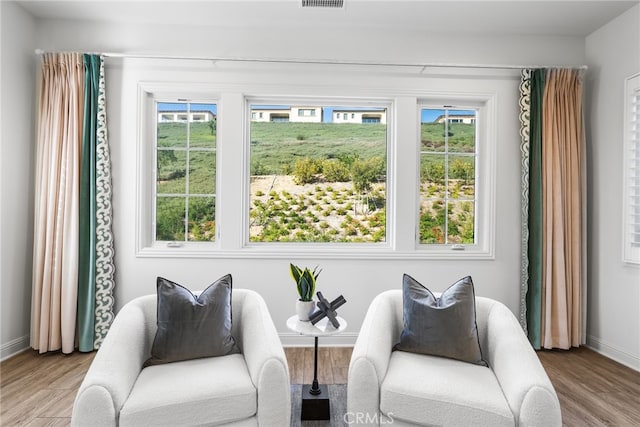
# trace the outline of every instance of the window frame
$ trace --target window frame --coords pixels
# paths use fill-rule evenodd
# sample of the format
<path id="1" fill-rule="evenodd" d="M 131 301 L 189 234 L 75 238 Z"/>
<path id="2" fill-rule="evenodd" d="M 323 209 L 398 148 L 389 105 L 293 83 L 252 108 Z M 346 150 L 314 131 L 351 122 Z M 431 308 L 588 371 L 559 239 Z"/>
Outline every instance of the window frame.
<path id="1" fill-rule="evenodd" d="M 631 199 L 632 197 L 632 185 L 631 180 L 640 177 L 640 171 L 636 170 L 634 176 L 633 167 L 633 163 L 640 162 L 640 152 L 633 144 L 640 145 L 639 142 L 634 140 L 634 132 L 636 138 L 640 139 L 640 122 L 632 123 L 634 120 L 638 120 L 640 113 L 635 110 L 640 110 L 640 72 L 625 79 L 624 88 L 623 149 L 622 163 L 623 165 L 623 196 L 622 201 L 623 205 L 622 232 L 622 242 L 623 246 L 622 250 L 623 262 L 628 265 L 640 267 L 640 245 L 634 246 L 631 237 L 631 224 L 629 219 L 633 208 Z M 638 98 L 637 104 L 634 111 L 634 96 Z M 633 117 L 634 113 L 638 116 Z"/>
<path id="2" fill-rule="evenodd" d="M 442 260 L 495 260 L 495 168 L 498 95 L 502 89 L 486 92 L 470 89 L 459 92 L 444 92 L 431 89 L 373 89 L 344 90 L 336 86 L 335 93 L 346 94 L 326 97 L 326 87 L 322 91 L 308 90 L 306 86 L 284 85 L 276 95 L 271 86 L 228 83 L 217 84 L 180 81 L 139 81 L 137 85 L 136 138 L 136 180 L 135 255 L 142 258 L 273 259 L 297 259 Z M 266 101 L 309 106 L 309 101 L 331 106 L 344 105 L 350 100 L 359 106 L 370 104 L 387 107 L 387 147 L 386 242 L 372 244 L 363 243 L 317 244 L 279 242 L 274 245 L 248 244 L 248 218 L 238 218 L 238 209 L 244 217 L 249 215 L 249 184 L 250 162 L 249 149 L 250 103 L 262 104 Z M 486 118 L 477 132 L 485 136 L 477 152 L 484 157 L 485 164 L 475 166 L 482 184 L 482 194 L 477 194 L 478 200 L 484 199 L 478 234 L 482 236 L 482 245 L 462 251 L 445 250 L 417 245 L 418 216 L 417 211 L 419 185 L 419 110 L 425 105 L 480 105 Z M 155 176 L 154 143 L 157 114 L 153 104 L 154 96 L 191 99 L 195 103 L 216 103 L 218 120 L 216 154 L 216 242 L 189 242 L 176 248 L 156 243 L 153 216 Z M 408 165 L 415 160 L 415 170 Z"/>
<path id="3" fill-rule="evenodd" d="M 417 123 L 416 160 L 416 181 L 415 246 L 417 252 L 427 254 L 431 258 L 447 258 L 460 256 L 466 259 L 493 259 L 495 242 L 495 157 L 496 153 L 495 146 L 497 124 L 496 101 L 493 95 L 480 96 L 474 97 L 449 97 L 436 99 L 427 97 L 419 98 L 416 111 Z M 429 244 L 420 242 L 421 160 L 421 110 L 426 109 L 446 109 L 453 110 L 476 110 L 476 115 L 474 123 L 476 128 L 475 166 L 475 175 L 474 244 Z"/>
<path id="4" fill-rule="evenodd" d="M 216 136 L 216 145 L 214 150 L 216 159 L 215 196 L 216 209 L 215 218 L 216 223 L 215 236 L 215 241 L 162 241 L 156 240 L 157 157 L 156 153 L 158 116 L 157 103 L 164 103 L 216 104 L 218 118 L 221 105 L 219 93 L 206 91 L 178 90 L 172 85 L 141 83 L 138 86 L 138 108 L 137 179 L 136 216 L 137 220 L 136 229 L 136 255 L 141 257 L 150 256 L 196 256 L 203 253 L 214 251 L 220 249 L 220 218 L 218 200 L 220 181 L 219 168 L 220 164 L 219 147 L 219 140 Z"/>

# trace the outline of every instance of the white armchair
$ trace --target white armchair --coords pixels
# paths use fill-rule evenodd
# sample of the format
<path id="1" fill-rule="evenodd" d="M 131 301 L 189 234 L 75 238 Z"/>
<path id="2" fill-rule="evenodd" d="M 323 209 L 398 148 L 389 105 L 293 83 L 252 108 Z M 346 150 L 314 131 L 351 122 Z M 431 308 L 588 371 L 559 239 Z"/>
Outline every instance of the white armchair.
<path id="1" fill-rule="evenodd" d="M 501 302 L 476 296 L 476 317 L 481 350 L 490 368 L 445 358 L 391 350 L 398 341 L 403 328 L 403 306 L 401 289 L 382 292 L 373 300 L 367 312 L 353 351 L 348 373 L 347 417 L 356 425 L 378 425 L 391 424 L 395 426 L 435 425 L 440 426 L 561 426 L 562 422 L 559 401 L 550 380 L 515 317 Z"/>
<path id="2" fill-rule="evenodd" d="M 142 368 L 150 353 L 156 330 L 156 295 L 143 296 L 126 304 L 117 315 L 100 349 L 97 353 L 79 389 L 74 403 L 71 425 L 76 426 L 186 426 L 191 425 L 286 426 L 290 424 L 291 399 L 288 367 L 284 352 L 271 317 L 262 296 L 253 291 L 234 288 L 232 297 L 233 335 L 242 353 L 218 357 L 196 359 Z"/>

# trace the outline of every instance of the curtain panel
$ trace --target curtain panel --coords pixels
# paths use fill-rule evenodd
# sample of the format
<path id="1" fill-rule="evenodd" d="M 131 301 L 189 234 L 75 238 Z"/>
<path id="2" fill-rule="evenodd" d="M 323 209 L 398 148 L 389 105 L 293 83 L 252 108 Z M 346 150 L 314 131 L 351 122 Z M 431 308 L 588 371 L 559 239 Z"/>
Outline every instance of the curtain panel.
<path id="1" fill-rule="evenodd" d="M 573 69 L 523 70 L 520 84 L 522 175 L 522 236 L 521 322 L 534 348 L 560 348 L 564 349 L 584 343 L 585 282 L 586 216 L 585 140 L 584 136 L 582 71 Z"/>
<path id="2" fill-rule="evenodd" d="M 113 236 L 111 230 L 111 195 L 110 164 L 106 134 L 106 115 L 104 91 L 104 65 L 101 56 L 75 53 L 45 53 L 42 58 L 36 149 L 34 248 L 31 317 L 31 347 L 42 352 L 60 350 L 65 353 L 73 352 L 78 344 L 80 351 L 91 351 L 98 348 L 113 318 Z"/>

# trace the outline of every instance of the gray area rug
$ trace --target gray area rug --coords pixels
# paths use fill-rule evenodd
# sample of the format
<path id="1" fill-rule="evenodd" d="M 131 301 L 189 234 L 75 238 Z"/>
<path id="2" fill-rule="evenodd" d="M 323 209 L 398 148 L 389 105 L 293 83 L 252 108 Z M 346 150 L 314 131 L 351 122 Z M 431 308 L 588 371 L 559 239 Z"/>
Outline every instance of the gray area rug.
<path id="1" fill-rule="evenodd" d="M 326 421 L 301 421 L 302 391 L 302 384 L 291 385 L 292 408 L 291 427 L 343 427 L 348 425 L 345 419 L 347 400 L 347 388 L 346 384 L 328 385 L 328 389 L 330 402 L 330 411 L 331 419 Z"/>

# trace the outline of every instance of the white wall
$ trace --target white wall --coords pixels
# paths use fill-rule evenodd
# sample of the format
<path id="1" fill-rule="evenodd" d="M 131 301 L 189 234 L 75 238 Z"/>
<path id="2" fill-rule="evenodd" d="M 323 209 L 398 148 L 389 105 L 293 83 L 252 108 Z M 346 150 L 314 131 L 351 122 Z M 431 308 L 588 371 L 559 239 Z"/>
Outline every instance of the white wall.
<path id="1" fill-rule="evenodd" d="M 640 4 L 593 33 L 586 38 L 586 52 L 589 69 L 587 81 L 587 103 L 588 183 L 589 188 L 588 215 L 589 244 L 588 265 L 589 288 L 588 293 L 588 344 L 615 359 L 640 371 L 640 267 L 622 264 L 622 213 L 623 133 L 624 79 L 640 71 Z"/>
<path id="2" fill-rule="evenodd" d="M 155 292 L 155 276 L 163 275 L 193 288 L 201 288 L 224 273 L 232 273 L 235 286 L 255 289 L 264 296 L 285 342 L 307 344 L 307 340 L 298 341 L 286 331 L 285 320 L 292 313 L 295 294 L 287 269 L 288 261 L 312 265 L 321 264 L 323 271 L 319 285 L 328 297 L 343 294 L 348 302 L 338 311 L 350 322 L 347 332 L 335 338 L 335 343 L 352 343 L 370 300 L 382 290 L 400 287 L 402 274 L 406 272 L 439 291 L 463 275 L 472 274 L 479 295 L 490 296 L 505 302 L 514 312 L 518 312 L 520 273 L 520 161 L 517 110 L 517 81 L 512 78 L 470 80 L 466 77 L 405 75 L 391 76 L 362 69 L 351 72 L 346 89 L 356 91 L 375 85 L 407 89 L 412 86 L 438 89 L 440 82 L 450 89 L 457 83 L 470 87 L 477 85 L 497 94 L 499 113 L 504 124 L 497 134 L 496 244 L 494 260 L 482 261 L 351 260 L 329 259 L 170 259 L 136 258 L 135 253 L 135 236 L 136 104 L 136 79 L 144 75 L 150 78 L 174 80 L 183 74 L 202 82 L 216 81 L 216 73 L 209 71 L 185 71 L 182 66 L 167 66 L 154 71 L 142 66 L 132 66 L 130 61 L 109 59 L 107 71 L 109 136 L 112 152 L 114 195 L 114 220 L 116 259 L 116 292 L 118 308 L 135 296 Z M 130 52 L 193 56 L 313 58 L 324 58 L 396 62 L 422 62 L 581 65 L 584 61 L 584 39 L 579 37 L 488 36 L 463 37 L 459 36 L 373 32 L 353 34 L 331 33 L 319 41 L 293 40 L 284 47 L 277 29 L 270 32 L 259 29 L 256 35 L 245 29 L 196 27 L 182 28 L 50 21 L 37 22 L 37 47 L 52 51 L 71 50 L 94 52 Z M 297 67 L 277 71 L 265 66 L 265 72 L 280 80 L 274 89 L 286 87 L 288 81 L 302 78 Z M 323 66 L 312 77 L 317 85 L 328 84 L 334 70 Z M 24 322 L 29 319 L 13 314 L 11 321 Z M 17 72 L 34 72 L 28 65 L 22 65 Z M 15 299 L 25 304 L 25 295 L 17 295 Z M 212 40 L 211 44 L 202 44 L 199 40 Z"/>
<path id="3" fill-rule="evenodd" d="M 148 65 L 146 61 L 112 59 L 108 68 L 110 92 L 110 139 L 113 151 L 117 269 L 119 287 L 116 294 L 119 305 L 138 295 L 155 292 L 155 277 L 160 275 L 185 284 L 192 288 L 201 288 L 224 273 L 232 273 L 235 286 L 255 289 L 265 297 L 277 327 L 291 344 L 292 338 L 284 327 L 287 317 L 292 314 L 295 291 L 288 272 L 288 262 L 312 266 L 318 264 L 323 268 L 318 287 L 329 299 L 342 294 L 348 302 L 339 313 L 350 323 L 347 332 L 332 338 L 336 342 L 353 343 L 365 312 L 372 298 L 383 290 L 400 287 L 404 271 L 436 290 L 442 290 L 462 276 L 472 275 L 478 294 L 501 299 L 517 314 L 519 305 L 520 162 L 517 109 L 517 76 L 479 79 L 462 76 L 451 78 L 368 73 L 344 69 L 287 73 L 283 72 L 217 71 L 208 64 L 181 65 L 173 63 Z M 137 107 L 138 86 L 139 82 L 196 82 L 205 86 L 220 84 L 246 88 L 247 93 L 310 96 L 333 94 L 349 97 L 365 93 L 374 97 L 387 93 L 403 94 L 397 103 L 403 103 L 412 93 L 453 94 L 457 92 L 495 95 L 498 121 L 495 144 L 497 153 L 496 230 L 495 260 L 485 261 L 410 260 L 394 257 L 371 260 L 331 256 L 261 259 L 259 254 L 254 257 L 215 259 L 173 259 L 135 258 L 136 216 L 136 187 L 130 184 L 136 181 Z M 242 114 L 226 113 L 219 109 L 219 137 L 221 141 L 222 177 L 219 200 L 221 213 L 226 216 L 230 211 L 226 206 L 240 207 L 242 199 Z M 399 150 L 410 155 L 399 155 L 398 170 L 416 170 L 416 142 L 414 137 L 418 124 L 414 123 L 407 138 L 404 128 L 398 132 Z M 413 197 L 411 183 L 396 182 L 402 193 L 397 198 Z M 227 97 L 223 94 L 222 103 L 236 102 L 242 109 L 242 96 L 232 93 Z M 236 218 L 222 217 L 226 224 L 239 221 L 237 212 L 230 213 Z M 416 101 L 408 107 L 409 115 L 416 116 Z M 222 128 L 233 119 L 237 126 Z"/>
<path id="4" fill-rule="evenodd" d="M 13 3 L 0 2 L 1 33 L 0 60 L 2 67 L 0 81 L 1 102 L 0 147 L 0 270 L 0 359 L 28 346 L 31 289 L 33 184 L 35 103 L 35 59 L 33 54 L 35 43 L 35 23 L 31 16 Z"/>

